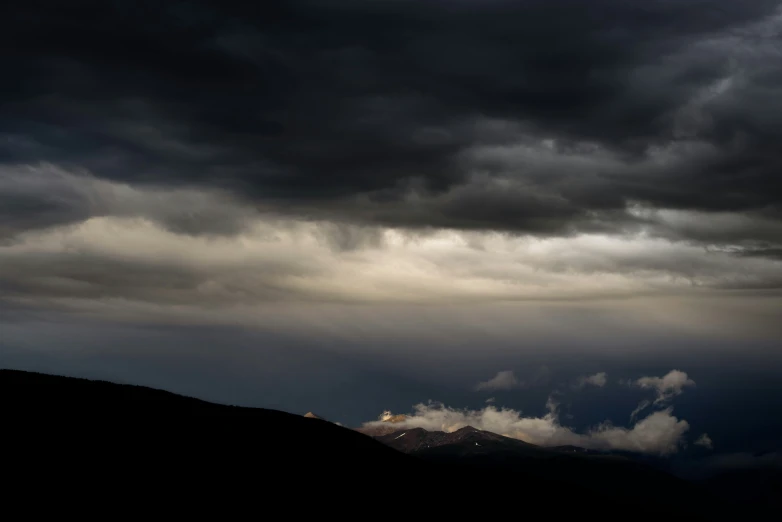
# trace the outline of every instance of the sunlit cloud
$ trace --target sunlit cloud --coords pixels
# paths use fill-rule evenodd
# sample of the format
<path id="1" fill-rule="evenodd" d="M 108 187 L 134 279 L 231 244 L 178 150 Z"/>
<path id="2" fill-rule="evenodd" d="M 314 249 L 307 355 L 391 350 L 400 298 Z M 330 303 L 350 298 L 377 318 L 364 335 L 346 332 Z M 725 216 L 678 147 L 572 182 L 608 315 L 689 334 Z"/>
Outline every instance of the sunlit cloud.
<path id="1" fill-rule="evenodd" d="M 412 413 L 392 425 L 394 430 L 400 430 L 419 427 L 432 431 L 453 432 L 467 425 L 542 446 L 555 446 L 570 445 L 599 450 L 616 450 L 663 455 L 677 453 L 690 424 L 673 416 L 671 408 L 655 412 L 639 421 L 630 428 L 615 426 L 607 421 L 581 433 L 560 423 L 556 402 L 550 399 L 547 405 L 548 413 L 540 417 L 529 417 L 516 410 L 491 406 L 476 410 L 450 408 L 440 403 L 416 404 Z M 381 420 L 364 423 L 363 429 L 384 428 L 388 427 Z"/>

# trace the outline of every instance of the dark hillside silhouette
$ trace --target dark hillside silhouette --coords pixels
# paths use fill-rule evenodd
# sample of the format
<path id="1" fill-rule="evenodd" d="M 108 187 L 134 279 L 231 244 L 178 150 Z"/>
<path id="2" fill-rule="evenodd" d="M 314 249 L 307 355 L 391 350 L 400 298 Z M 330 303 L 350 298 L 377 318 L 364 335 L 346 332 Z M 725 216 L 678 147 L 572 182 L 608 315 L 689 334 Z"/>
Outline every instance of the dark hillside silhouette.
<path id="1" fill-rule="evenodd" d="M 514 510 L 542 510 L 554 518 L 600 512 L 602 519 L 655 519 L 673 510 L 687 520 L 714 519 L 690 489 L 674 490 L 680 483 L 670 477 L 648 481 L 636 470 L 603 468 L 582 457 L 576 467 L 565 453 L 554 474 L 528 464 L 518 455 L 498 453 L 485 461 L 460 458 L 461 451 L 445 445 L 421 459 L 393 449 L 366 435 L 325 421 L 271 410 L 225 406 L 142 387 L 14 371 L 1 370 L 0 382 L 3 440 L 3 473 L 12 483 L 8 498 L 23 499 L 40 509 L 76 504 L 109 515 L 135 510 L 172 509 L 181 515 L 237 513 L 254 508 L 253 518 L 276 512 L 276 517 L 324 513 L 350 517 L 483 517 L 510 513 Z M 623 491 L 590 487 L 590 482 L 601 481 L 610 473 L 625 473 L 610 480 L 627 482 Z M 461 442 L 473 444 L 475 435 L 468 432 Z M 540 448 L 520 443 L 536 452 Z M 667 488 L 653 489 L 665 482 Z"/>

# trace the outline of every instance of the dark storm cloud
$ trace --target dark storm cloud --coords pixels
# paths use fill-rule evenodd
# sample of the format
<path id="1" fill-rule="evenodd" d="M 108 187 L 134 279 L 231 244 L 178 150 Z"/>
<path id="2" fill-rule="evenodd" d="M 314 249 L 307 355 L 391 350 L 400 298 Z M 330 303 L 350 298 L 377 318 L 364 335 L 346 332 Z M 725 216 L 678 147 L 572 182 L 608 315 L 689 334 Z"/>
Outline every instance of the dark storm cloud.
<path id="1" fill-rule="evenodd" d="M 24 179 L 17 183 L 9 183 L 9 178 L 4 177 L 0 179 L 0 240 L 12 235 L 19 230 L 27 230 L 77 222 L 89 218 L 91 214 L 89 206 L 78 191 L 71 190 L 71 186 L 38 186 L 36 182 L 30 183 L 28 179 Z"/>
<path id="2" fill-rule="evenodd" d="M 21 231 L 44 229 L 52 226 L 76 224 L 90 218 L 107 216 L 148 219 L 177 234 L 194 235 L 233 235 L 245 230 L 256 213 L 249 207 L 241 204 L 224 192 L 185 189 L 146 191 L 128 185 L 108 182 L 82 172 L 72 173 L 47 163 L 34 166 L 0 168 L 0 241 L 12 239 Z"/>
<path id="3" fill-rule="evenodd" d="M 778 248 L 758 248 L 760 249 L 755 249 L 741 252 L 741 255 L 745 256 L 749 256 L 766 257 L 774 259 L 782 260 L 782 249 Z"/>
<path id="4" fill-rule="evenodd" d="M 773 0 L 589 1 L 295 1 L 250 4 L 243 2 L 27 2 L 1 18 L 4 46 L 0 146 L 0 160 L 9 165 L 49 161 L 67 168 L 84 167 L 97 177 L 130 183 L 227 189 L 259 206 L 318 218 L 418 227 L 433 226 L 559 234 L 580 230 L 621 232 L 645 223 L 623 212 L 629 201 L 656 207 L 706 211 L 760 211 L 778 207 L 782 199 L 780 92 L 778 26 L 770 21 L 780 2 Z M 28 198 L 11 192 L 14 202 L 3 206 L 4 226 L 23 228 L 79 220 L 90 211 L 57 197 Z M 728 240 L 756 239 L 752 226 L 739 227 Z M 197 232 L 208 220 L 184 228 Z"/>

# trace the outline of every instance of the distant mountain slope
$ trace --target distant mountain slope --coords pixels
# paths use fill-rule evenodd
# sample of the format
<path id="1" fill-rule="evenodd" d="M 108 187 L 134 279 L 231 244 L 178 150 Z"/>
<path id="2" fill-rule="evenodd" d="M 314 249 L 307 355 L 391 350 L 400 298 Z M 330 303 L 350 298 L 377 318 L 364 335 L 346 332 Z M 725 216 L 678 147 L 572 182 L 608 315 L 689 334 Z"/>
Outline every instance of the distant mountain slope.
<path id="1" fill-rule="evenodd" d="M 505 450 L 509 451 L 537 453 L 543 448 L 517 440 L 467 426 L 454 432 L 448 433 L 440 431 L 428 431 L 422 428 L 414 428 L 376 437 L 380 442 L 405 453 L 421 453 L 438 447 L 449 446 L 458 451 L 465 454 L 479 454 Z"/>
<path id="2" fill-rule="evenodd" d="M 58 515 L 83 514 L 92 509 L 104 518 L 138 509 L 144 514 L 169 512 L 169 516 L 260 516 L 270 513 L 304 516 L 334 515 L 349 519 L 379 516 L 384 506 L 394 505 L 394 517 L 482 518 L 508 515 L 508 510 L 544 510 L 556 516 L 585 516 L 597 512 L 603 520 L 659 520 L 672 510 L 688 520 L 714 519 L 713 515 L 699 517 L 700 505 L 662 502 L 670 492 L 663 488 L 656 490 L 653 482 L 640 482 L 624 468 L 594 468 L 589 459 L 580 459 L 583 467 L 562 465 L 556 473 L 531 465 L 520 471 L 514 463 L 530 462 L 519 448 L 540 449 L 517 442 L 483 460 L 462 459 L 463 447 L 493 440 L 497 435 L 467 430 L 452 436 L 453 443 L 404 454 L 372 438 L 334 424 L 272 410 L 224 406 L 148 388 L 12 371 L 0 371 L 0 415 L 4 456 L 0 474 L 10 486 L 4 491 L 4 499 L 23 501 L 27 509 L 56 509 Z M 614 483 L 624 481 L 643 491 L 643 496 L 600 491 L 573 480 L 568 474 L 592 474 L 592 480 L 602 480 L 615 471 Z"/>
<path id="3" fill-rule="evenodd" d="M 647 491 L 655 491 L 661 504 L 684 504 L 703 494 L 696 486 L 648 466 L 620 456 L 574 452 L 568 448 L 544 448 L 518 440 L 468 426 L 451 433 L 414 428 L 376 437 L 381 442 L 400 451 L 433 462 L 456 462 L 486 472 L 510 472 L 529 477 L 560 480 L 597 493 L 618 494 L 641 501 Z"/>

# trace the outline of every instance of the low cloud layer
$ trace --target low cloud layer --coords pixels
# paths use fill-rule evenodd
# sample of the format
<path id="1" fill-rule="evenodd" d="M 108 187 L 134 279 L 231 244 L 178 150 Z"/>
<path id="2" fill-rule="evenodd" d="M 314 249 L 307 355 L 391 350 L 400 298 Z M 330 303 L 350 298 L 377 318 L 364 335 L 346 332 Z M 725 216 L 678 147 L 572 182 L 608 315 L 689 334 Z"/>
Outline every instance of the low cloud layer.
<path id="1" fill-rule="evenodd" d="M 462 410 L 451 408 L 439 403 L 416 404 L 413 412 L 394 426 L 402 429 L 419 427 L 432 431 L 453 432 L 467 425 L 542 446 L 570 445 L 599 450 L 616 450 L 663 455 L 667 455 L 677 452 L 689 427 L 689 423 L 674 416 L 671 408 L 654 412 L 629 428 L 614 426 L 609 421 L 596 426 L 582 434 L 560 424 L 556 403 L 551 398 L 547 404 L 548 413 L 541 417 L 527 417 L 517 410 L 488 406 L 480 410 Z M 382 422 L 373 421 L 363 424 L 365 428 L 383 426 Z"/>
<path id="2" fill-rule="evenodd" d="M 673 416 L 673 408 L 669 406 L 654 412 L 636 421 L 637 413 L 652 403 L 645 401 L 631 414 L 631 427 L 617 426 L 607 420 L 581 433 L 560 423 L 559 404 L 554 395 L 562 395 L 556 392 L 550 395 L 546 404 L 547 413 L 541 417 L 524 416 L 520 411 L 508 408 L 499 408 L 490 404 L 482 409 L 474 410 L 452 408 L 438 402 L 421 403 L 414 406 L 413 413 L 396 417 L 400 420 L 399 429 L 419 427 L 432 431 L 452 432 L 466 426 L 470 426 L 543 446 L 570 445 L 599 450 L 616 450 L 663 455 L 668 455 L 678 451 L 689 428 L 688 421 Z M 660 405 L 667 404 L 686 387 L 696 385 L 684 371 L 673 370 L 662 377 L 644 377 L 630 383 L 643 388 L 656 390 L 659 399 L 653 404 Z M 523 386 L 523 382 L 516 377 L 512 371 L 501 371 L 493 378 L 479 384 L 476 388 L 480 390 L 509 390 Z M 603 387 L 607 382 L 607 372 L 600 372 L 578 378 L 573 388 L 579 389 L 585 386 Z M 712 449 L 712 440 L 704 433 L 694 443 Z M 384 427 L 382 420 L 365 423 L 364 428 Z M 487 403 L 494 402 L 492 397 Z"/>

